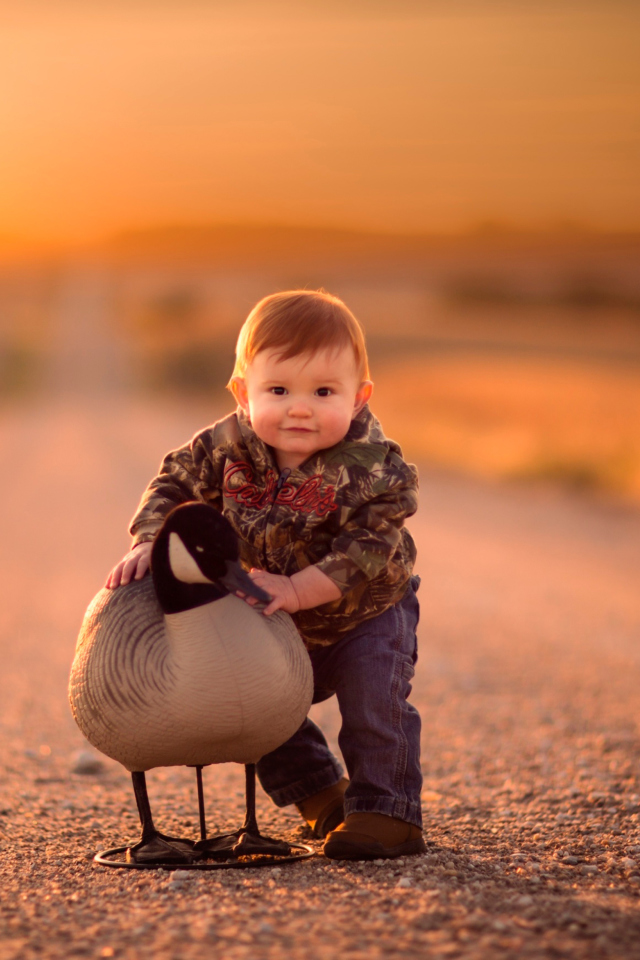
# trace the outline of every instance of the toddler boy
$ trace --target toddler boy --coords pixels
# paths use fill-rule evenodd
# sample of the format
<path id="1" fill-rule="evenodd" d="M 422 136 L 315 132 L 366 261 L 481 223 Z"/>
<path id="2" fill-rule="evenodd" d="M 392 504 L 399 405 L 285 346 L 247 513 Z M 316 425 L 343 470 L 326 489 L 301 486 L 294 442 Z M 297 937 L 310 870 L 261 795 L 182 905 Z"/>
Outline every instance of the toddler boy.
<path id="1" fill-rule="evenodd" d="M 256 305 L 243 326 L 238 339 L 235 368 L 229 386 L 238 404 L 237 412 L 217 422 L 165 457 L 158 475 L 150 484 L 131 523 L 132 550 L 110 573 L 106 586 L 114 588 L 147 573 L 153 537 L 172 508 L 186 501 L 201 500 L 223 512 L 239 536 L 240 559 L 254 581 L 272 597 L 263 614 L 282 609 L 291 614 L 309 650 L 314 672 L 314 703 L 336 694 L 342 719 L 339 741 L 350 779 L 346 780 L 320 729 L 309 718 L 289 741 L 260 760 L 256 768 L 263 787 L 279 807 L 295 803 L 317 837 L 325 837 L 324 854 L 333 859 L 390 858 L 423 851 L 420 798 L 422 780 L 419 759 L 420 717 L 407 701 L 416 658 L 417 578 L 411 576 L 416 548 L 403 523 L 417 508 L 417 472 L 403 461 L 398 445 L 387 439 L 367 406 L 372 390 L 362 328 L 342 301 L 328 293 L 302 290 L 273 294 Z"/>

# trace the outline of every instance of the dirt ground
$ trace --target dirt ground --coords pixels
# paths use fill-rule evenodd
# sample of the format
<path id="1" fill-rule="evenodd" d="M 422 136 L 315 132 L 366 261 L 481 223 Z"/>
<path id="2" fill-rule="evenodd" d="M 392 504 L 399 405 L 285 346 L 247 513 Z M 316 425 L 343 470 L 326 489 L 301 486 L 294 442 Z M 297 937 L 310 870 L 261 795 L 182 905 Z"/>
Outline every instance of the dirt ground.
<path id="1" fill-rule="evenodd" d="M 522 489 L 496 487 L 423 473 L 422 511 L 413 526 L 419 543 L 422 602 L 421 657 L 413 696 L 423 715 L 424 807 L 428 855 L 389 863 L 338 866 L 323 859 L 249 873 L 220 871 L 203 876 L 109 871 L 90 862 L 94 851 L 136 837 L 135 805 L 127 774 L 109 760 L 97 775 L 72 772 L 83 743 L 66 706 L 66 678 L 83 609 L 126 544 L 125 526 L 141 488 L 163 451 L 199 425 L 185 409 L 68 401 L 5 412 L 0 423 L 5 468 L 1 476 L 3 509 L 1 629 L 4 669 L 1 727 L 0 831 L 1 957 L 272 957 L 397 956 L 490 957 L 495 956 L 640 957 L 640 804 L 638 727 L 640 516 L 619 507 Z M 192 771 L 170 770 L 150 775 L 152 801 L 163 828 L 196 833 L 196 802 Z M 205 771 L 211 829 L 239 823 L 242 807 L 242 770 L 231 765 Z M 295 810 L 278 811 L 260 797 L 262 821 L 271 831 L 294 839 L 302 836 Z M 313 708 L 334 740 L 338 729 L 332 704 Z"/>
<path id="2" fill-rule="evenodd" d="M 4 663 L 0 717 L 0 960 L 77 957 L 156 958 L 160 960 L 370 957 L 487 958 L 499 957 L 640 958 L 640 735 L 639 730 L 640 514 L 611 502 L 573 499 L 550 490 L 496 486 L 422 470 L 422 510 L 412 525 L 419 544 L 422 606 L 421 655 L 412 698 L 423 714 L 424 814 L 428 854 L 399 861 L 340 866 L 321 857 L 281 868 L 202 873 L 113 871 L 91 862 L 95 851 L 137 838 L 138 826 L 128 774 L 106 759 L 97 773 L 74 773 L 83 743 L 66 704 L 66 681 L 82 612 L 127 544 L 126 524 L 162 453 L 203 425 L 203 413 L 178 404 L 152 404 L 69 382 L 69 389 L 0 412 L 2 532 L 0 630 Z M 193 770 L 162 770 L 149 775 L 152 806 L 162 829 L 196 835 L 197 813 Z M 230 764 L 204 771 L 210 830 L 238 825 L 243 810 L 243 770 Z M 296 840 L 304 837 L 295 809 L 277 810 L 260 794 L 259 817 L 269 832 Z M 313 709 L 334 743 L 339 723 L 335 706 L 329 702 Z"/>

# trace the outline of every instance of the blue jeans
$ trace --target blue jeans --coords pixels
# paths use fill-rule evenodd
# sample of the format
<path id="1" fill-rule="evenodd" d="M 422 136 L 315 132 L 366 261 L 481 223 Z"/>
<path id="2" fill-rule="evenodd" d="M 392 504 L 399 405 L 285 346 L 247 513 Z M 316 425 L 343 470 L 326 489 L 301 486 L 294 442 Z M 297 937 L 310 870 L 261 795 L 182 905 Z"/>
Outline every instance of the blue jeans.
<path id="1" fill-rule="evenodd" d="M 419 605 L 416 594 L 420 578 L 413 577 L 403 598 L 386 612 L 359 625 L 331 646 L 316 648 L 310 652 L 314 675 L 314 704 L 336 695 L 342 719 L 339 742 L 350 780 L 345 796 L 345 815 L 357 812 L 373 812 L 390 815 L 421 827 L 420 717 L 415 707 L 407 702 L 417 656 L 416 629 L 419 617 Z M 307 718 L 297 732 L 279 748 L 263 757 L 257 764 L 257 773 L 264 789 L 279 807 L 298 802 L 338 782 L 344 771 L 331 751 L 319 727 Z"/>

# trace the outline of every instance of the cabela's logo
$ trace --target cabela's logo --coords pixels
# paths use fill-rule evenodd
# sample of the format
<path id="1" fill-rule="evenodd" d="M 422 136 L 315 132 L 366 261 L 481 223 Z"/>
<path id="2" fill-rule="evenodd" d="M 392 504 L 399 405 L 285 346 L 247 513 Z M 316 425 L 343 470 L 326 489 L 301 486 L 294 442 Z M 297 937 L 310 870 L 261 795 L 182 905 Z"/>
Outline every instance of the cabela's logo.
<path id="1" fill-rule="evenodd" d="M 225 469 L 223 487 L 224 496 L 233 499 L 239 503 L 259 509 L 270 503 L 289 505 L 293 510 L 305 513 L 315 513 L 320 518 L 337 509 L 335 501 L 335 488 L 329 485 L 322 489 L 322 475 L 311 476 L 297 486 L 290 482 L 285 482 L 277 491 L 278 475 L 272 468 L 265 474 L 264 485 L 259 485 L 254 482 L 254 472 L 248 463 L 241 461 L 230 465 Z"/>

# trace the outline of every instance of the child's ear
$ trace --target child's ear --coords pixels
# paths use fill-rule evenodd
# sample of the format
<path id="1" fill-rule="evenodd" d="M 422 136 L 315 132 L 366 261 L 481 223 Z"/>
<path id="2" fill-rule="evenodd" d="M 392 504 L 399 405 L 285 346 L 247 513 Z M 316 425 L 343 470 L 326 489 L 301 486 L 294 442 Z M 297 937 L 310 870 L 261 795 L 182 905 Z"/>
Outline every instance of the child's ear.
<path id="1" fill-rule="evenodd" d="M 229 385 L 235 399 L 238 404 L 246 414 L 249 414 L 248 394 L 245 381 L 242 377 L 236 376 L 231 379 L 231 380 Z"/>
<path id="2" fill-rule="evenodd" d="M 372 381 L 366 380 L 361 383 L 355 398 L 354 409 L 354 415 L 357 415 L 369 401 L 371 397 L 373 389 L 373 385 Z"/>

